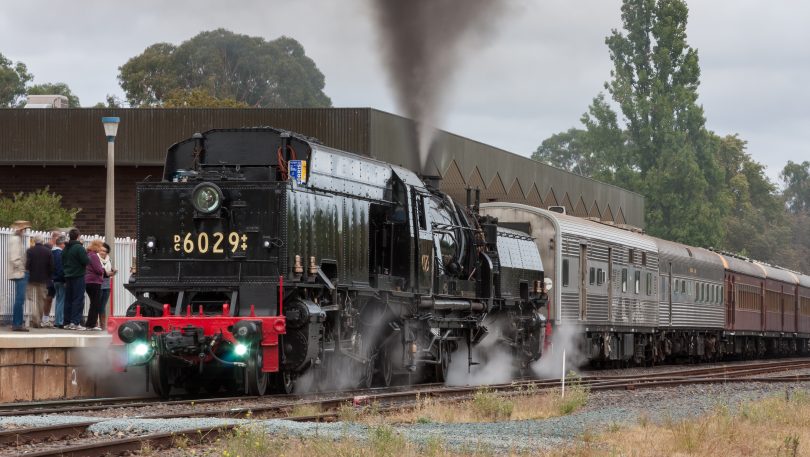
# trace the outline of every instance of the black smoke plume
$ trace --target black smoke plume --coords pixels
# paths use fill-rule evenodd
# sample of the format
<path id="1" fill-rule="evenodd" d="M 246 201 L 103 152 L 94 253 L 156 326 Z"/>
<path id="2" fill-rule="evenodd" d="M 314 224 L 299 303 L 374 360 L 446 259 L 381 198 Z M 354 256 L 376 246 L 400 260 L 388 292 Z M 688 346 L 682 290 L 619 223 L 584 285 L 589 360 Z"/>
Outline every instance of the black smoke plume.
<path id="1" fill-rule="evenodd" d="M 383 54 L 390 79 L 396 91 L 397 101 L 407 116 L 416 121 L 420 164 L 424 171 L 428 153 L 441 114 L 444 97 L 452 78 L 459 66 L 464 46 L 471 38 L 481 38 L 488 30 L 499 7 L 503 6 L 505 0 L 371 0 L 374 5 Z"/>

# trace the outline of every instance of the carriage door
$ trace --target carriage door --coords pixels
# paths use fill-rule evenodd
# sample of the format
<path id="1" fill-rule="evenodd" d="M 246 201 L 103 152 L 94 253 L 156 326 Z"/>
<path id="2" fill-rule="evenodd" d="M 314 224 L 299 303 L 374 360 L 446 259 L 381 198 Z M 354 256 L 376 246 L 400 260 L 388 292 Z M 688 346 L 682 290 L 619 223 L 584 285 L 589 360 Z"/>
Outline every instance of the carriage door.
<path id="1" fill-rule="evenodd" d="M 668 288 L 667 286 L 668 294 L 667 292 L 668 298 L 669 320 L 669 325 L 672 326 L 672 292 L 673 294 L 672 288 L 673 284 L 672 273 L 672 264 L 670 261 L 669 265 L 668 280 Z"/>
<path id="2" fill-rule="evenodd" d="M 610 246 L 607 250 L 608 254 L 607 280 L 606 282 L 607 286 L 608 298 L 608 320 L 612 322 L 613 318 L 612 314 L 613 306 L 613 296 L 614 292 L 613 281 L 613 250 Z"/>
<path id="3" fill-rule="evenodd" d="M 581 244 L 580 247 L 580 319 L 585 320 L 587 316 L 587 277 L 588 273 L 587 250 L 587 244 Z"/>

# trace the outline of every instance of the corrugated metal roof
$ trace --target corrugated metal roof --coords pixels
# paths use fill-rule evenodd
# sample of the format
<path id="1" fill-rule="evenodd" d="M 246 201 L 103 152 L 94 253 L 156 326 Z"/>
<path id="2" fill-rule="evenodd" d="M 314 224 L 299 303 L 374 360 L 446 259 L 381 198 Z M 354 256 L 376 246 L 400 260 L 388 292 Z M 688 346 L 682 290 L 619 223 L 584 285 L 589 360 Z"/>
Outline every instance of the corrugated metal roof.
<path id="1" fill-rule="evenodd" d="M 482 203 L 481 208 L 507 208 L 532 212 L 557 221 L 562 233 L 577 236 L 600 239 L 611 243 L 623 245 L 634 248 L 657 252 L 657 246 L 653 238 L 626 230 L 572 216 L 562 214 L 526 205 L 505 202 Z"/>
<path id="2" fill-rule="evenodd" d="M 417 151 L 414 124 L 410 119 L 368 108 L 214 109 L 175 109 L 153 108 L 121 109 L 69 108 L 37 110 L 0 109 L 0 122 L 5 134 L 0 136 L 0 165 L 106 165 L 106 145 L 101 116 L 119 116 L 121 120 L 115 147 L 116 165 L 163 165 L 167 147 L 195 133 L 215 129 L 267 126 L 288 130 L 316 138 L 326 146 L 367 156 L 425 174 L 443 176 L 439 187 L 457 200 L 463 201 L 466 187 L 481 188 L 483 201 L 493 200 L 518 202 L 543 207 L 566 204 L 570 212 L 642 227 L 644 223 L 644 199 L 641 195 L 543 164 L 526 157 L 440 130 L 426 168 L 422 168 Z"/>
<path id="3" fill-rule="evenodd" d="M 791 284 L 798 284 L 798 279 L 797 275 L 787 270 L 781 268 L 775 267 L 765 264 L 759 264 L 764 268 L 766 272 L 767 278 L 770 279 L 781 281 Z"/>
<path id="4" fill-rule="evenodd" d="M 705 249 L 690 246 L 654 237 L 650 237 L 655 240 L 662 255 L 666 255 L 683 259 L 684 261 L 697 262 L 718 267 L 721 269 L 723 268 L 723 262 L 715 253 Z"/>
<path id="5" fill-rule="evenodd" d="M 765 279 L 765 271 L 762 266 L 751 261 L 741 259 L 725 254 L 718 254 L 725 261 L 727 269 L 733 271 L 755 277 Z"/>

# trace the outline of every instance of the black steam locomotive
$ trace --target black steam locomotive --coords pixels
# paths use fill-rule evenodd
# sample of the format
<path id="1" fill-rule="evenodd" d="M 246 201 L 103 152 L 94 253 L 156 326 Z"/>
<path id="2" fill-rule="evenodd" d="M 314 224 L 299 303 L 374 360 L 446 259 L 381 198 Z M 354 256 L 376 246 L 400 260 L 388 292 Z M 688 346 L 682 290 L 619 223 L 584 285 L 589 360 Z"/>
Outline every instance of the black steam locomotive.
<path id="1" fill-rule="evenodd" d="M 541 257 L 531 237 L 521 231 L 499 226 L 496 218 L 478 215 L 476 203 L 459 204 L 407 169 L 323 146 L 312 139 L 274 128 L 214 129 L 176 144 L 168 150 L 162 181 L 137 184 L 137 269 L 126 288 L 138 298 L 125 317 L 110 318 L 109 327 L 122 367 L 145 364 L 154 390 L 165 397 L 173 387 L 218 391 L 223 388 L 261 396 L 269 387 L 289 393 L 303 373 L 312 373 L 316 387 L 334 388 L 391 384 L 395 376 L 412 381 L 446 378 L 453 353 L 466 355 L 468 366 L 475 363 L 472 350 L 488 333 L 514 356 L 516 371 L 540 357 L 544 344 L 546 295 Z"/>

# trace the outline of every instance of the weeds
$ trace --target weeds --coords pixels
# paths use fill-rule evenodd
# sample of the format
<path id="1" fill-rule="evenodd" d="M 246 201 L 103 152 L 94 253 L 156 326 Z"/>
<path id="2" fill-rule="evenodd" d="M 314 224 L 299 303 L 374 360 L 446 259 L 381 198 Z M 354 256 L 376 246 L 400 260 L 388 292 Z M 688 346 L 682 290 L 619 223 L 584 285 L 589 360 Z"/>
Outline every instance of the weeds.
<path id="1" fill-rule="evenodd" d="M 290 417 L 300 417 L 315 416 L 321 413 L 320 409 L 317 405 L 313 404 L 303 404 L 299 405 L 295 405 L 290 412 Z"/>
<path id="2" fill-rule="evenodd" d="M 476 417 L 485 421 L 499 421 L 508 419 L 511 417 L 515 404 L 511 401 L 499 396 L 494 392 L 488 389 L 480 389 L 474 395 L 472 401 L 473 412 Z"/>

